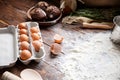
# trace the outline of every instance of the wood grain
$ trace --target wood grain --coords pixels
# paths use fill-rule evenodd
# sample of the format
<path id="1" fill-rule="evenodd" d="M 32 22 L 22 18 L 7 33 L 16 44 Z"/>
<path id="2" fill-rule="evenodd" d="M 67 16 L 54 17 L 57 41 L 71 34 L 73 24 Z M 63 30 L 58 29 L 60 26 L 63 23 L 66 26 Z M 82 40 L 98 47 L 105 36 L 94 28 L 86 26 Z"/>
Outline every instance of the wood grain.
<path id="1" fill-rule="evenodd" d="M 17 25 L 19 23 L 27 21 L 27 17 L 26 14 L 27 10 L 38 2 L 38 0 L 7 0 L 3 1 L 1 0 L 0 3 L 0 20 L 1 20 L 0 24 L 0 28 L 5 27 L 7 27 L 7 25 Z M 20 72 L 24 69 L 29 68 L 34 69 L 39 72 L 42 76 L 43 79 L 45 80 L 49 79 L 47 80 L 56 80 L 60 79 L 61 80 L 64 75 L 59 69 L 56 65 L 55 67 L 55 63 L 51 62 L 54 60 L 57 60 L 57 58 L 55 59 L 52 58 L 50 53 L 49 50 L 50 46 L 45 42 L 45 47 L 46 55 L 44 59 L 39 63 L 37 63 L 33 61 L 28 65 L 26 65 L 22 64 L 19 60 L 16 62 L 15 66 L 14 66 L 10 68 L 5 68 L 1 70 L 0 71 L 0 77 L 1 77 L 3 72 L 8 71 L 9 71 L 19 76 L 20 76 Z M 41 30 L 42 34 L 44 34 L 43 36 L 47 35 L 46 36 L 46 39 L 44 36 L 43 40 L 46 41 L 46 40 L 52 42 L 50 39 L 52 37 L 48 36 L 50 37 L 47 36 L 50 35 L 54 34 L 54 32 L 47 30 L 49 31 L 45 30 Z"/>

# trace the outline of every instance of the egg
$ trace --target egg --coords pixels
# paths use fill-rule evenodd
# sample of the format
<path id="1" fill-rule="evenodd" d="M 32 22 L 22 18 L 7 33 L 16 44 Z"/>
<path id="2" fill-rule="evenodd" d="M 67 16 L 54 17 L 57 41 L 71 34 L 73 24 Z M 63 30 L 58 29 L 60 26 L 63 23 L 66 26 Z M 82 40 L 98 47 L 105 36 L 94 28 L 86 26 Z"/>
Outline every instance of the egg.
<path id="1" fill-rule="evenodd" d="M 40 35 L 37 33 L 32 33 L 31 38 L 32 36 L 33 42 L 35 40 L 39 40 L 40 39 Z"/>
<path id="2" fill-rule="evenodd" d="M 32 42 L 34 48 L 36 52 L 39 52 L 42 45 L 42 42 L 41 42 L 37 40 Z"/>
<path id="3" fill-rule="evenodd" d="M 18 26 L 19 29 L 27 29 L 27 25 L 24 23 L 20 23 Z"/>
<path id="4" fill-rule="evenodd" d="M 27 30 L 25 29 L 20 29 L 19 34 L 27 34 Z"/>
<path id="5" fill-rule="evenodd" d="M 20 58 L 21 60 L 25 60 L 29 59 L 32 55 L 30 51 L 28 50 L 23 50 L 20 54 Z"/>
<path id="6" fill-rule="evenodd" d="M 21 42 L 20 46 L 20 50 L 28 50 L 29 48 L 29 43 L 26 41 L 22 41 L 24 42 Z"/>
<path id="7" fill-rule="evenodd" d="M 29 39 L 27 35 L 23 34 L 21 34 L 19 38 L 19 40 L 20 42 L 25 41 L 29 41 Z"/>
<path id="8" fill-rule="evenodd" d="M 33 28 L 30 28 L 31 33 L 38 33 L 39 31 L 40 30 L 36 27 L 31 27 Z"/>

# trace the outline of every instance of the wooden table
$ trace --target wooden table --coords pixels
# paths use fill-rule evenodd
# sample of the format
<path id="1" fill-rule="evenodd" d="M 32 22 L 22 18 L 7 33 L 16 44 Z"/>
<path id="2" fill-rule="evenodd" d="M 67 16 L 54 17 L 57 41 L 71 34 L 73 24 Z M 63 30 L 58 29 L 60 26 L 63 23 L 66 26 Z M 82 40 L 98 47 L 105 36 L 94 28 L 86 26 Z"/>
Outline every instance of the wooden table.
<path id="1" fill-rule="evenodd" d="M 29 65 L 25 65 L 23 64 L 18 60 L 14 66 L 10 68 L 7 68 L 0 70 L 0 78 L 4 71 L 9 71 L 19 76 L 20 76 L 20 72 L 24 69 L 29 68 L 33 69 L 39 72 L 43 78 L 45 80 L 63 80 L 61 79 L 65 76 L 65 72 L 61 70 L 63 69 L 61 67 L 63 62 L 67 64 L 67 58 L 68 60 L 71 56 L 68 55 L 72 54 L 72 56 L 77 55 L 76 53 L 80 53 L 79 58 L 80 56 L 80 61 L 78 61 L 79 65 L 75 64 L 77 69 L 81 73 L 77 73 L 80 74 L 76 80 L 118 80 L 120 72 L 118 72 L 120 69 L 120 58 L 119 51 L 117 51 L 113 53 L 110 52 L 116 51 L 114 49 L 118 50 L 114 47 L 112 50 L 110 49 L 100 45 L 100 44 L 105 45 L 107 45 L 107 47 L 112 47 L 103 42 L 100 42 L 96 35 L 100 36 L 99 33 L 103 35 L 102 37 L 105 37 L 106 40 L 103 40 L 110 43 L 111 46 L 112 44 L 108 38 L 109 38 L 110 31 L 98 30 L 81 29 L 79 24 L 74 26 L 72 25 L 64 25 L 59 22 L 59 23 L 53 26 L 51 26 L 45 29 L 41 29 L 41 31 L 44 43 L 46 54 L 45 58 L 39 63 L 35 63 L 33 60 Z M 6 25 L 2 23 L 6 23 L 10 25 L 16 25 L 19 23 L 27 21 L 26 11 L 38 2 L 38 0 L 0 0 L 0 27 L 6 27 Z M 61 35 L 64 36 L 64 42 L 60 45 L 62 45 L 62 51 L 60 55 L 56 57 L 51 56 L 50 51 L 50 46 L 53 42 L 53 37 L 56 33 Z M 94 38 L 97 38 L 98 40 L 95 46 L 93 43 L 88 43 L 94 41 Z M 79 48 L 78 50 L 73 50 L 75 45 L 76 47 L 78 44 Z M 102 49 L 98 54 L 96 51 L 93 50 L 97 50 L 100 48 L 101 50 L 102 47 L 103 51 L 102 53 Z M 71 58 L 72 59 L 71 61 L 77 60 L 75 58 Z M 106 50 L 109 52 L 104 52 L 104 49 Z M 98 45 L 98 49 L 97 49 L 96 45 Z M 68 57 L 66 58 L 64 60 L 64 57 Z M 88 52 L 84 51 L 87 50 L 88 50 Z M 93 36 L 93 40 L 91 39 Z M 106 36 L 104 36 L 105 33 Z M 86 44 L 88 45 L 83 45 Z M 66 80 L 68 79 L 63 79 Z M 89 52 L 90 50 L 90 54 Z"/>
<path id="2" fill-rule="evenodd" d="M 5 71 L 9 71 L 19 76 L 21 71 L 24 69 L 29 68 L 33 69 L 39 72 L 42 76 L 44 80 L 48 80 L 46 79 L 52 80 L 56 80 L 61 79 L 64 75 L 60 70 L 59 72 L 59 68 L 53 64 L 51 64 L 53 60 L 55 60 L 58 58 L 51 58 L 50 51 L 49 52 L 50 44 L 53 43 L 52 38 L 53 40 L 53 35 L 56 33 L 54 32 L 53 31 L 49 29 L 44 29 L 46 30 L 41 30 L 43 38 L 46 54 L 45 58 L 39 63 L 35 63 L 33 60 L 29 65 L 25 65 L 23 64 L 18 60 L 15 65 L 16 66 L 10 67 L 12 68 L 7 68 L 0 70 L 0 78 L 2 74 Z M 1 7 L 0 12 L 1 12 L 0 15 L 0 19 L 1 21 L 0 25 L 1 29 L 3 27 L 7 27 L 6 23 L 7 24 L 12 25 L 17 25 L 19 23 L 27 21 L 26 11 L 31 7 L 37 3 L 39 1 L 35 0 L 28 0 L 30 1 L 24 0 L 7 0 L 5 1 L 0 1 L 0 9 Z M 57 25 L 59 26 L 55 26 L 57 27 L 61 27 L 61 25 Z"/>

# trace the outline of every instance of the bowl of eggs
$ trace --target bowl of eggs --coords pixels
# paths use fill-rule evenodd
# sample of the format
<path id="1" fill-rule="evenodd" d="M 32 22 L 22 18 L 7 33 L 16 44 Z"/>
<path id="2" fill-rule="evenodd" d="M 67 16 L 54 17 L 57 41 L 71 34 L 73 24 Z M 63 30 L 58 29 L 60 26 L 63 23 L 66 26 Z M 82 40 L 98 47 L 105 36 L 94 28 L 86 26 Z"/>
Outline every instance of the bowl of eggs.
<path id="1" fill-rule="evenodd" d="M 30 8 L 27 12 L 27 16 L 29 20 L 35 21 L 39 23 L 39 25 L 43 28 L 56 24 L 60 19 L 62 16 L 62 12 L 57 6 L 49 4 L 48 3 L 44 1 L 41 1 L 39 2 L 34 6 Z"/>

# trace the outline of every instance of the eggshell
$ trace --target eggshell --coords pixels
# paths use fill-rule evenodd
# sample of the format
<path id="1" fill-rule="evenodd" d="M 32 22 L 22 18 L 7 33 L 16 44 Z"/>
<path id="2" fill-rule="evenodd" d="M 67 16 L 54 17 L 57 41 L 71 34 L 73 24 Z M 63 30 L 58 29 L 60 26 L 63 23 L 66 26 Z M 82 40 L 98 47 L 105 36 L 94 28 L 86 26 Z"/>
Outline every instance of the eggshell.
<path id="1" fill-rule="evenodd" d="M 62 43 L 63 39 L 64 39 L 63 36 L 59 35 L 60 34 L 55 34 L 54 37 L 54 42 L 59 44 Z"/>
<path id="2" fill-rule="evenodd" d="M 29 39 L 27 35 L 23 34 L 21 34 L 19 38 L 19 40 L 20 42 L 25 41 L 29 41 Z"/>
<path id="3" fill-rule="evenodd" d="M 19 29 L 27 29 L 27 25 L 24 23 L 20 23 L 18 26 Z"/>
<path id="4" fill-rule="evenodd" d="M 57 54 L 61 53 L 61 45 L 57 43 L 53 43 L 55 44 L 52 44 L 50 50 L 53 55 L 59 55 Z"/>
<path id="5" fill-rule="evenodd" d="M 20 46 L 20 50 L 28 50 L 29 48 L 29 43 L 26 41 L 22 41 L 24 42 L 21 42 Z"/>
<path id="6" fill-rule="evenodd" d="M 40 30 L 36 27 L 31 27 L 30 29 L 31 33 L 38 33 L 39 31 Z"/>
<path id="7" fill-rule="evenodd" d="M 40 39 L 40 35 L 37 33 L 32 33 L 31 36 L 34 42 L 34 40 L 39 40 Z"/>
<path id="8" fill-rule="evenodd" d="M 28 50 L 23 50 L 20 54 L 20 58 L 21 60 L 25 60 L 29 59 L 32 55 L 30 51 Z"/>
<path id="9" fill-rule="evenodd" d="M 43 44 L 39 41 L 37 40 L 32 42 L 34 48 L 36 52 L 39 52 L 42 45 Z"/>
<path id="10" fill-rule="evenodd" d="M 25 29 L 20 29 L 19 34 L 27 34 L 27 30 Z"/>

